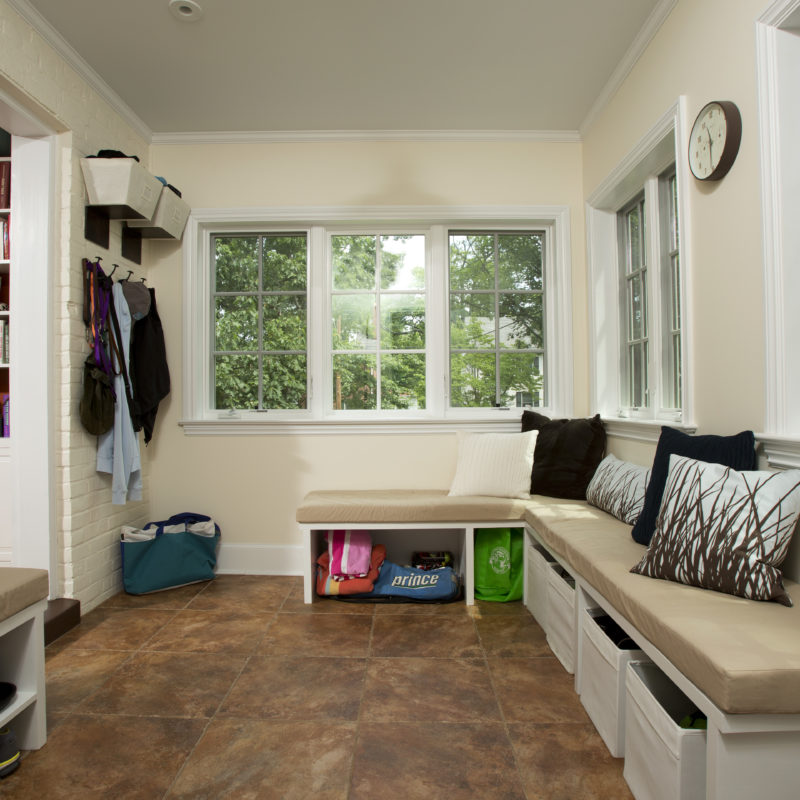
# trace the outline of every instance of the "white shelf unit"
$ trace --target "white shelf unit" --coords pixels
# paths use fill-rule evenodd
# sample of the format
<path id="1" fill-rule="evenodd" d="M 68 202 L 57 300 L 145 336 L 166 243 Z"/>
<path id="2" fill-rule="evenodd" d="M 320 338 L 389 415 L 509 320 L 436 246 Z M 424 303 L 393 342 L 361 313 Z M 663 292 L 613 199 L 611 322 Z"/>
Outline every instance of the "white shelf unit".
<path id="1" fill-rule="evenodd" d="M 0 679 L 14 684 L 17 688 L 16 695 L 10 704 L 0 712 L 0 729 L 11 722 L 19 748 L 27 750 L 39 749 L 46 742 L 46 730 L 44 640 L 44 615 L 48 601 L 44 599 L 0 622 Z"/>
<path id="2" fill-rule="evenodd" d="M 304 563 L 304 603 L 313 603 L 316 596 L 316 560 L 325 549 L 324 532 L 331 530 L 367 530 L 371 532 L 373 544 L 383 543 L 387 549 L 387 561 L 400 564 L 410 563 L 413 551 L 447 550 L 453 553 L 455 570 L 462 578 L 464 601 L 467 605 L 474 605 L 474 534 L 477 529 L 523 527 L 522 523 L 513 524 L 507 520 L 472 523 L 451 522 L 441 523 L 386 523 L 344 522 L 304 524 L 300 526 L 304 541 L 305 550 Z"/>

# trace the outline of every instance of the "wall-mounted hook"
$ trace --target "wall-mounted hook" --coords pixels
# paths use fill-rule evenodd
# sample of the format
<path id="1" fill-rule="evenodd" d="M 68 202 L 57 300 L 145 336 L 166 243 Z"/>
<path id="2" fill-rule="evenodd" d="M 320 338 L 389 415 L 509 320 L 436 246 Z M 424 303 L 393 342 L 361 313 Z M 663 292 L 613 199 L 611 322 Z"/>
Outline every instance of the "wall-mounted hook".
<path id="1" fill-rule="evenodd" d="M 142 284 L 144 284 L 146 282 L 146 278 L 144 277 L 143 277 L 140 279 Z"/>
<path id="2" fill-rule="evenodd" d="M 113 268 L 111 272 L 108 277 L 112 277 L 119 265 L 115 263 L 113 264 Z"/>
<path id="3" fill-rule="evenodd" d="M 133 273 L 133 270 L 129 270 L 128 273 L 128 275 L 123 279 L 122 280 L 128 281 Z"/>

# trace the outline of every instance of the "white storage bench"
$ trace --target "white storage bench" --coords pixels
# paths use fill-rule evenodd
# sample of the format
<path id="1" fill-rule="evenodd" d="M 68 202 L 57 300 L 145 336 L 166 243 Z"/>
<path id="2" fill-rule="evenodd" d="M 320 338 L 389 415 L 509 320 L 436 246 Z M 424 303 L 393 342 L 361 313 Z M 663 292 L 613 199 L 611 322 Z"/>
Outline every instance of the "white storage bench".
<path id="1" fill-rule="evenodd" d="M 16 695 L 9 705 L 0 711 L 0 730 L 8 725 L 13 730 L 19 747 L 26 750 L 38 749 L 46 743 L 44 627 L 44 614 L 46 610 L 49 587 L 48 574 L 45 570 L 2 566 L 0 570 L 0 680 L 12 683 L 17 687 Z"/>
<path id="2" fill-rule="evenodd" d="M 322 537 L 325 531 L 337 529 L 368 530 L 373 533 L 373 542 L 386 544 L 388 560 L 398 563 L 408 563 L 414 550 L 448 550 L 454 553 L 456 571 L 460 573 L 464 582 L 464 597 L 467 605 L 474 605 L 474 533 L 477 528 L 522 527 L 527 501 L 483 496 L 450 497 L 446 491 L 424 490 L 374 490 L 370 491 L 317 491 L 309 493 L 297 511 L 296 517 L 303 535 L 306 551 L 304 575 L 304 602 L 314 602 L 315 565 L 318 557 L 325 547 Z"/>

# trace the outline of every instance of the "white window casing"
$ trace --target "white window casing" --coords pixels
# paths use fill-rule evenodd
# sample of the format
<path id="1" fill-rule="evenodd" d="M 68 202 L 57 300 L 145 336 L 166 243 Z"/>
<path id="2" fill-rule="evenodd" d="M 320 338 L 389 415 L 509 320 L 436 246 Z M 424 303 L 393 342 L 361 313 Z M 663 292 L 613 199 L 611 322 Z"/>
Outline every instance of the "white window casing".
<path id="1" fill-rule="evenodd" d="M 682 190 L 689 178 L 685 159 L 687 126 L 684 98 L 680 98 L 588 198 L 586 206 L 590 349 L 591 407 L 602 415 L 610 434 L 643 441 L 656 441 L 664 424 L 691 429 L 693 416 L 692 399 L 691 331 L 686 322 L 691 319 L 690 231 L 686 192 Z M 645 215 L 647 231 L 649 362 L 649 407 L 635 409 L 628 406 L 622 387 L 626 374 L 622 360 L 624 332 L 621 328 L 624 308 L 620 292 L 620 264 L 617 213 L 644 191 Z M 670 334 L 665 295 L 670 285 L 663 277 L 664 264 L 660 218 L 660 178 L 673 164 L 677 183 L 677 209 L 680 233 L 680 304 L 683 323 L 680 339 L 682 371 L 680 409 L 669 408 L 664 399 L 670 361 L 665 352 L 665 342 Z"/>
<path id="2" fill-rule="evenodd" d="M 571 263 L 569 209 L 561 206 L 402 207 L 294 207 L 243 209 L 195 209 L 190 216 L 184 236 L 183 261 L 183 427 L 186 434 L 317 433 L 401 433 L 450 431 L 455 426 L 477 430 L 519 430 L 520 409 L 449 408 L 448 387 L 449 335 L 448 312 L 448 230 L 455 229 L 508 230 L 542 230 L 545 237 L 545 338 L 547 353 L 546 374 L 548 405 L 537 410 L 552 416 L 568 416 L 573 412 Z M 307 409 L 221 412 L 213 408 L 210 366 L 212 340 L 210 234 L 269 232 L 307 232 L 310 257 L 307 295 L 308 325 L 309 400 Z M 425 410 L 337 411 L 331 408 L 330 330 L 318 321 L 329 319 L 331 290 L 330 264 L 318 254 L 327 253 L 330 233 L 359 231 L 390 233 L 426 233 L 426 293 L 427 297 L 426 340 L 427 393 Z"/>

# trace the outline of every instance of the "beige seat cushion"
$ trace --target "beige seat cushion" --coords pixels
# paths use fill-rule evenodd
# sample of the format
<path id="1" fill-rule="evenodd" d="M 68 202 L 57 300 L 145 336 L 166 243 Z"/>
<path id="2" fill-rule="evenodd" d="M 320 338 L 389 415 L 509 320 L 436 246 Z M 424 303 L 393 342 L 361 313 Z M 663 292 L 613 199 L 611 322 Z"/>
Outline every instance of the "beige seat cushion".
<path id="1" fill-rule="evenodd" d="M 598 591 L 720 709 L 729 713 L 800 713 L 800 586 L 790 581 L 783 582 L 795 605 L 790 609 L 774 602 L 755 601 L 630 573 L 630 568 L 638 562 L 646 549 L 632 540 L 629 526 L 588 505 L 567 501 L 549 500 L 544 503 L 532 502 L 525 519 L 550 549 L 572 566 L 575 572 Z"/>
<path id="2" fill-rule="evenodd" d="M 4 620 L 40 600 L 47 598 L 49 590 L 48 571 L 39 569 L 11 567 L 1 567 L 0 572 L 0 620 Z"/>
<path id="3" fill-rule="evenodd" d="M 296 519 L 300 524 L 329 523 L 380 523 L 503 522 L 521 522 L 528 504 L 527 500 L 478 496 L 461 496 L 449 497 L 446 490 L 370 490 L 366 491 L 315 491 L 308 494 L 296 511 Z"/>

